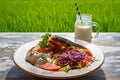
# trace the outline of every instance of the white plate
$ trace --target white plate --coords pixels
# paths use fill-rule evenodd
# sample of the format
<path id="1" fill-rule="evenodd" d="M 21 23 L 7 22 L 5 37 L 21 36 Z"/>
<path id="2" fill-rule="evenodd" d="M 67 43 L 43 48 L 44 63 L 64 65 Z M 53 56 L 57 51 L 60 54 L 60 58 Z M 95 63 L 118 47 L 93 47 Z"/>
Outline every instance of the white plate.
<path id="1" fill-rule="evenodd" d="M 78 69 L 70 70 L 68 73 L 60 71 L 58 72 L 49 71 L 38 68 L 30 64 L 25 60 L 27 52 L 39 42 L 39 40 L 34 40 L 36 41 L 29 42 L 25 44 L 19 48 L 17 50 L 14 54 L 14 58 L 12 59 L 14 59 L 14 63 L 21 69 L 31 75 L 44 78 L 59 79 L 63 79 L 72 78 L 84 76 L 88 74 L 89 74 L 97 69 L 103 64 L 104 60 L 104 55 L 99 48 L 98 48 L 94 45 L 90 43 L 83 41 L 79 40 L 81 41 L 77 41 L 77 43 L 85 47 L 91 51 L 94 57 L 97 57 L 95 58 L 99 61 L 95 61 L 92 65 L 91 63 L 91 66 L 87 67 L 88 68 Z"/>

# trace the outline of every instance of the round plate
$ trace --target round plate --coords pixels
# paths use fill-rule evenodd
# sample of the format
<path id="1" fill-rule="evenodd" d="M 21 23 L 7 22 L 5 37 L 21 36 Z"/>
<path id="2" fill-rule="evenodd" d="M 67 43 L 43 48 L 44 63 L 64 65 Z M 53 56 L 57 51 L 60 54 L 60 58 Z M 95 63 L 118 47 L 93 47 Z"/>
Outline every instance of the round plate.
<path id="1" fill-rule="evenodd" d="M 103 64 L 104 60 L 104 55 L 99 48 L 98 48 L 94 45 L 90 43 L 83 41 L 80 40 L 75 43 L 77 43 L 85 47 L 91 51 L 93 55 L 93 57 L 95 57 L 97 61 L 96 61 L 88 67 L 80 69 L 77 69 L 71 70 L 67 73 L 68 72 L 59 71 L 57 72 L 44 70 L 36 67 L 32 65 L 27 62 L 26 62 L 25 58 L 26 60 L 26 55 L 28 51 L 36 45 L 37 45 L 40 40 L 34 40 L 36 41 L 29 42 L 25 44 L 19 48 L 17 50 L 14 54 L 13 60 L 14 58 L 14 63 L 21 69 L 31 75 L 44 78 L 59 79 L 65 79 L 79 77 L 84 76 L 88 74 L 89 74 L 97 69 Z"/>

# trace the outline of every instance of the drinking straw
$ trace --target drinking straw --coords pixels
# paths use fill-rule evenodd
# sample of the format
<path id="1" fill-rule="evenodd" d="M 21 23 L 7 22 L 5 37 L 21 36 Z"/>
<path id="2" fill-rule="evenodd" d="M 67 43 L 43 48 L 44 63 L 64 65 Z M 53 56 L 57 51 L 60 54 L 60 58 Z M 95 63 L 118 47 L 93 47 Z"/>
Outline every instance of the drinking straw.
<path id="1" fill-rule="evenodd" d="M 80 20 L 82 21 L 81 15 L 79 10 L 78 5 L 79 4 L 75 3 L 76 10 L 78 15 L 80 16 Z"/>

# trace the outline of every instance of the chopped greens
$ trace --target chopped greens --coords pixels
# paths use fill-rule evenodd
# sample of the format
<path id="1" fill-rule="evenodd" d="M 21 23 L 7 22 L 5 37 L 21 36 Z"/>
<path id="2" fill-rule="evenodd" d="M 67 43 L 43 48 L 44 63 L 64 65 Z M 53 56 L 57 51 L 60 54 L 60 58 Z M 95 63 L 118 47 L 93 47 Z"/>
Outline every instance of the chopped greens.
<path id="1" fill-rule="evenodd" d="M 68 65 L 64 67 L 59 70 L 66 72 L 69 72 L 70 69 L 71 71 L 71 67 L 72 66 Z"/>
<path id="2" fill-rule="evenodd" d="M 47 33 L 41 37 L 42 39 L 43 40 L 39 42 L 39 46 L 42 48 L 45 48 L 48 44 L 48 40 L 51 35 L 52 34 Z"/>

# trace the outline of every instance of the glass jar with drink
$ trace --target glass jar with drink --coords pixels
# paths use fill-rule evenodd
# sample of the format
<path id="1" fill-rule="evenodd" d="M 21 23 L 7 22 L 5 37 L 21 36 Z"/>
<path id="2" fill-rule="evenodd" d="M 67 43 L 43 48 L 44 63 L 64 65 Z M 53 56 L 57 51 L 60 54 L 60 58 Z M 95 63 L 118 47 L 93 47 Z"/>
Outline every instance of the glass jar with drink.
<path id="1" fill-rule="evenodd" d="M 75 40 L 83 40 L 89 42 L 91 42 L 92 38 L 92 26 L 96 26 L 97 30 L 97 32 L 95 36 L 96 37 L 98 37 L 99 31 L 99 26 L 96 22 L 92 22 L 92 15 L 88 14 L 79 15 L 79 13 L 76 17 L 75 28 Z"/>

